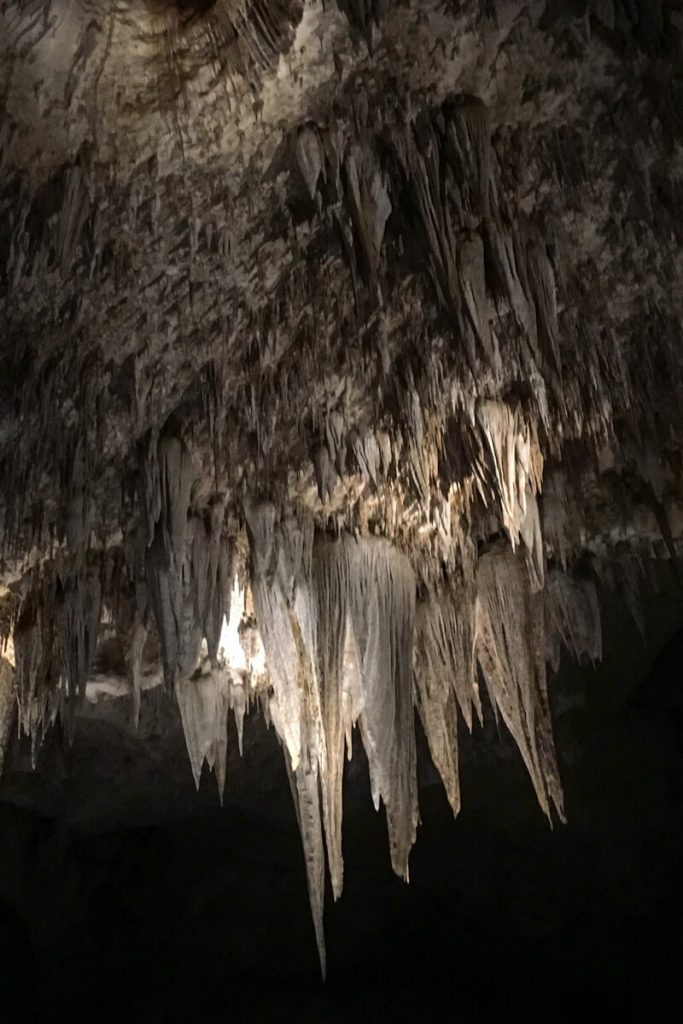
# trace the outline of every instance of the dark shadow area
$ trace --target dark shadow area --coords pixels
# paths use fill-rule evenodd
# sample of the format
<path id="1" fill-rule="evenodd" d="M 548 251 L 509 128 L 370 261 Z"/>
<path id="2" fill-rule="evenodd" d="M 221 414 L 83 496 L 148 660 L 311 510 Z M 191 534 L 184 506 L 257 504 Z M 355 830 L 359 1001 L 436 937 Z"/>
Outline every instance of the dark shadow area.
<path id="1" fill-rule="evenodd" d="M 78 732 L 70 771 L 58 783 L 31 776 L 17 757 L 3 784 L 0 818 L 0 1014 L 2 1021 L 397 1021 L 534 1019 L 552 1021 L 679 1020 L 683 849 L 683 691 L 681 687 L 683 605 L 671 589 L 646 603 L 647 642 L 643 642 L 619 599 L 608 600 L 605 612 L 605 662 L 595 670 L 564 663 L 552 686 L 555 726 L 570 823 L 550 829 L 538 809 L 520 758 L 492 723 L 461 740 L 463 811 L 454 821 L 420 741 L 421 826 L 411 860 L 410 886 L 391 876 L 383 813 L 375 814 L 370 801 L 367 768 L 358 742 L 345 780 L 345 890 L 340 903 L 327 902 L 328 982 L 319 979 L 301 850 L 281 756 L 274 737 L 253 717 L 247 721 L 245 759 L 239 761 L 232 731 L 226 807 L 219 807 L 212 778 L 195 795 L 178 725 L 144 742 L 123 736 L 111 723 L 84 721 Z"/>

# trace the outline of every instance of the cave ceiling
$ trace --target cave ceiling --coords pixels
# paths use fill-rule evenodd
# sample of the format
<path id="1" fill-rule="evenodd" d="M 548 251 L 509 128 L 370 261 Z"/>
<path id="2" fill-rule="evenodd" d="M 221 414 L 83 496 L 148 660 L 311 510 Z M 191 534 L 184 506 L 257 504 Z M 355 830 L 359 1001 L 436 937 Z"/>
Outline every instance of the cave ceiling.
<path id="1" fill-rule="evenodd" d="M 85 702 L 128 701 L 133 723 L 146 700 L 177 700 L 196 782 L 206 759 L 224 790 L 227 716 L 261 710 L 281 740 L 300 825 L 321 962 L 325 864 L 336 898 L 343 888 L 341 777 L 356 725 L 368 756 L 373 800 L 386 808 L 391 865 L 404 878 L 419 823 L 414 718 L 417 711 L 454 813 L 460 809 L 457 733 L 489 714 L 499 716 L 518 746 L 542 809 L 552 821 L 565 817 L 546 686 L 562 650 L 591 662 L 601 658 L 600 589 L 620 589 L 639 623 L 639 588 L 653 560 L 676 560 L 683 531 L 681 448 L 683 265 L 683 11 L 675 0 L 6 0 L 0 6 L 0 611 L 5 656 L 0 675 L 0 749 L 18 728 L 35 752 L 57 722 L 72 743 Z"/>

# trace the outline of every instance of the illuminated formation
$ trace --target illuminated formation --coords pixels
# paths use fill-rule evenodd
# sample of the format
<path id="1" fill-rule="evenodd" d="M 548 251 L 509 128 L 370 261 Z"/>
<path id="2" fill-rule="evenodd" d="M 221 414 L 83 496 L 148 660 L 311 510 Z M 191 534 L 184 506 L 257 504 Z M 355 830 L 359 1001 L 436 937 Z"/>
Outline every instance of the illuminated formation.
<path id="1" fill-rule="evenodd" d="M 76 742 L 84 701 L 124 698 L 136 724 L 145 701 L 177 703 L 196 784 L 206 761 L 226 794 L 227 721 L 233 711 L 241 743 L 246 714 L 263 712 L 282 744 L 301 833 L 318 950 L 324 972 L 323 901 L 326 869 L 336 898 L 343 892 L 342 777 L 357 731 L 368 758 L 373 802 L 385 806 L 391 867 L 406 880 L 419 821 L 415 727 L 417 712 L 454 814 L 460 810 L 458 734 L 494 714 L 514 738 L 543 812 L 552 823 L 565 819 L 551 724 L 548 665 L 557 670 L 562 650 L 593 663 L 601 657 L 600 594 L 618 587 L 641 626 L 639 589 L 652 559 L 674 559 L 683 533 L 680 408 L 683 389 L 680 82 L 671 71 L 682 28 L 674 3 L 591 0 L 565 13 L 541 0 L 362 0 L 218 0 L 207 2 L 20 0 L 0 12 L 0 348 L 3 367 L 0 412 L 0 627 L 6 651 L 0 669 L 0 764 L 16 733 L 35 756 L 58 720 L 66 743 Z"/>

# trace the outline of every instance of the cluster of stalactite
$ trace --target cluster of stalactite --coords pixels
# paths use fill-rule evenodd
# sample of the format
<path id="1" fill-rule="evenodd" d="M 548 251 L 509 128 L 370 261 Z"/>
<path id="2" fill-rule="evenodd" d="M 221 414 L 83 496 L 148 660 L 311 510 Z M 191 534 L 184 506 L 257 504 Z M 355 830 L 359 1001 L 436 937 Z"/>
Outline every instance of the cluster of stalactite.
<path id="1" fill-rule="evenodd" d="M 139 452 L 135 526 L 118 547 L 97 550 L 83 535 L 81 506 L 70 534 L 84 545 L 79 554 L 66 555 L 62 548 L 21 578 L 3 615 L 3 636 L 13 644 L 15 671 L 3 661 L 0 730 L 5 747 L 10 737 L 11 707 L 16 704 L 18 728 L 31 738 L 34 755 L 50 726 L 59 718 L 69 741 L 90 680 L 101 678 L 97 652 L 112 635 L 118 639 L 133 721 L 137 721 L 143 690 L 161 683 L 178 703 L 193 775 L 198 786 L 204 761 L 215 771 L 221 799 L 226 785 L 228 714 L 233 710 L 241 740 L 245 713 L 252 704 L 264 713 L 282 743 L 301 831 L 312 911 L 323 971 L 325 967 L 323 908 L 326 861 L 335 898 L 343 891 L 342 782 L 345 756 L 351 757 L 353 728 L 357 727 L 368 759 L 373 802 L 386 808 L 391 865 L 405 879 L 419 820 L 416 768 L 415 713 L 419 713 L 430 750 L 455 814 L 459 811 L 458 733 L 492 712 L 508 728 L 526 765 L 541 808 L 550 820 L 564 820 L 562 789 L 553 744 L 545 665 L 557 666 L 562 645 L 578 659 L 601 657 L 601 630 L 595 571 L 567 571 L 544 554 L 534 483 L 513 465 L 497 498 L 508 535 L 478 546 L 463 533 L 457 569 L 438 574 L 379 535 L 327 529 L 305 506 L 244 497 L 240 517 L 227 517 L 224 495 L 197 502 L 198 468 L 180 435 L 170 432 L 149 437 Z M 507 466 L 515 447 L 488 422 L 494 461 Z M 150 661 L 161 666 L 150 683 Z M 634 588 L 638 589 L 636 568 L 629 562 Z M 233 591 L 240 595 L 238 607 L 230 607 Z"/>
<path id="2" fill-rule="evenodd" d="M 195 781 L 207 761 L 225 791 L 228 714 L 233 711 L 241 738 L 245 711 L 258 705 L 281 738 L 299 821 L 321 961 L 325 861 L 336 898 L 343 887 L 341 777 L 356 725 L 369 760 L 373 800 L 386 808 L 392 868 L 405 878 L 418 823 L 414 719 L 417 710 L 453 810 L 459 810 L 458 732 L 495 713 L 515 739 L 544 814 L 563 819 L 563 802 L 552 738 L 545 666 L 558 667 L 561 648 L 594 661 L 602 653 L 597 586 L 619 587 L 640 628 L 639 583 L 650 558 L 677 556 L 683 534 L 683 486 L 679 405 L 683 386 L 680 227 L 683 204 L 675 112 L 681 84 L 663 58 L 681 48 L 669 4 L 595 0 L 571 16 L 518 3 L 405 2 L 402 23 L 382 0 L 339 0 L 337 8 L 288 0 L 138 0 L 100 19 L 91 0 L 81 0 L 64 22 L 51 23 L 52 4 L 19 4 L 1 15 L 23 48 L 5 83 L 17 119 L 22 87 L 58 117 L 80 103 L 97 124 L 100 100 L 128 140 L 119 150 L 95 132 L 28 173 L 0 181 L 0 311 L 3 327 L 0 391 L 0 580 L 0 634 L 9 660 L 0 662 L 0 762 L 16 721 L 37 751 L 50 726 L 59 721 L 68 740 L 89 687 L 125 685 L 135 723 L 146 691 L 160 685 L 178 703 Z M 19 161 L 28 136 L 0 117 L 0 147 Z M 79 42 L 74 54 L 50 43 L 64 24 Z M 408 22 L 422 48 L 415 62 L 401 34 Z M 491 73 L 464 77 L 468 93 L 454 88 L 468 62 Z M 515 110 L 505 103 L 506 82 L 515 90 Z"/>
<path id="3" fill-rule="evenodd" d="M 305 187 L 305 221 L 291 228 L 306 236 L 311 259 L 285 266 L 274 296 L 263 295 L 250 315 L 239 307 L 228 345 L 202 349 L 212 357 L 188 379 L 184 365 L 177 374 L 190 447 L 225 494 L 263 478 L 310 504 L 310 484 L 316 483 L 320 512 L 355 528 L 361 515 L 372 515 L 392 540 L 412 529 L 414 544 L 429 543 L 443 561 L 451 558 L 453 505 L 485 538 L 491 531 L 487 494 L 492 488 L 502 499 L 502 524 L 511 536 L 533 528 L 534 502 L 547 461 L 578 506 L 587 487 L 605 488 L 605 470 L 629 480 L 624 489 L 666 521 L 681 497 L 675 396 L 681 388 L 680 321 L 643 292 L 645 307 L 617 325 L 603 316 L 606 308 L 585 291 L 586 265 L 576 266 L 559 211 L 527 214 L 507 181 L 512 142 L 493 132 L 489 111 L 480 99 L 460 94 L 414 116 L 393 97 L 344 124 L 303 124 L 293 136 L 289 182 Z M 92 212 L 84 166 L 79 160 L 49 186 L 63 198 L 61 210 L 34 239 L 29 206 L 11 231 L 13 273 L 37 259 L 24 283 L 49 276 L 47 261 L 56 260 L 65 275 L 84 234 L 110 295 L 130 287 L 148 310 L 132 335 L 121 342 L 118 367 L 105 362 L 98 346 L 85 356 L 77 348 L 47 361 L 29 348 L 10 369 L 25 380 L 3 450 L 4 544 L 44 547 L 50 530 L 63 533 L 74 481 L 106 476 L 96 520 L 110 530 L 115 524 L 113 492 L 136 461 L 133 440 L 167 413 L 169 380 L 162 362 L 142 370 L 129 346 L 141 329 L 159 335 L 145 292 L 112 275 Z M 232 296 L 191 288 L 192 331 L 233 307 Z M 218 270 L 226 250 L 207 226 L 189 229 L 190 260 L 210 258 L 210 273 Z M 125 190 L 122 215 L 132 233 L 139 227 L 142 196 Z M 333 290 L 310 268 L 322 246 L 328 247 Z M 184 318 L 174 285 L 166 330 L 173 333 Z M 170 216 L 181 217 L 183 195 L 169 196 Z M 671 282 L 663 265 L 657 272 L 662 296 Z"/>
<path id="4" fill-rule="evenodd" d="M 46 0 L 41 4 L 19 2 L 3 12 L 3 27 L 9 38 L 27 47 L 38 49 L 64 26 L 63 38 L 68 47 L 64 66 L 65 80 L 63 100 L 68 108 L 80 92 L 82 80 L 89 73 L 106 82 L 113 54 L 123 53 L 131 69 L 146 69 L 147 83 L 139 82 L 138 100 L 147 108 L 164 108 L 176 101 L 184 88 L 202 72 L 210 74 L 209 81 L 244 80 L 254 89 L 262 73 L 273 66 L 291 44 L 295 28 L 302 16 L 303 0 L 121 0 L 105 7 L 93 0 L 78 0 L 72 10 L 61 0 Z"/>

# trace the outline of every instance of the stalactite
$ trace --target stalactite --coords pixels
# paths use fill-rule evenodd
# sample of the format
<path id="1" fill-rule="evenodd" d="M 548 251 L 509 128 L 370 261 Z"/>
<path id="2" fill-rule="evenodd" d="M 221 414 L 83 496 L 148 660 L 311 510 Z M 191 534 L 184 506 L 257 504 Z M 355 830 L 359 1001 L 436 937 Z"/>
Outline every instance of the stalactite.
<path id="1" fill-rule="evenodd" d="M 516 242 L 515 225 L 502 225 L 491 217 L 487 222 L 486 249 L 493 295 L 503 300 L 513 317 L 518 330 L 529 346 L 533 358 L 537 352 L 537 328 L 535 308 L 531 302 L 526 282 L 526 273 L 521 257 L 521 249 Z"/>
<path id="2" fill-rule="evenodd" d="M 357 646 L 362 688 L 361 734 L 368 758 L 373 799 L 377 808 L 381 797 L 386 806 L 392 867 L 398 875 L 408 878 L 408 855 L 415 840 L 418 820 L 413 709 L 412 653 L 415 602 L 415 579 L 409 561 L 385 542 L 368 540 L 360 542 L 346 541 L 350 618 Z"/>
<path id="3" fill-rule="evenodd" d="M 56 242 L 57 258 L 64 272 L 68 272 L 74 259 L 77 247 L 81 240 L 81 234 L 89 213 L 90 202 L 87 179 L 84 170 L 77 164 L 68 172 L 62 209 L 58 220 Z"/>
<path id="4" fill-rule="evenodd" d="M 438 136 L 426 117 L 408 129 L 394 134 L 394 143 L 398 160 L 415 209 L 416 227 L 427 257 L 427 265 L 440 303 L 451 315 L 456 326 L 460 323 L 461 302 L 457 263 L 458 238 L 456 226 L 452 220 L 447 196 L 444 192 L 443 160 Z M 472 366 L 475 361 L 475 353 L 470 343 L 466 356 Z M 466 332 L 463 340 L 469 340 Z"/>
<path id="5" fill-rule="evenodd" d="M 386 224 L 392 209 L 391 201 L 378 167 L 368 147 L 354 146 L 346 153 L 344 167 L 352 218 L 365 265 L 365 270 L 371 290 L 376 292 L 379 284 L 379 271 L 380 257 Z"/>
<path id="6" fill-rule="evenodd" d="M 326 765 L 321 780 L 323 812 L 329 868 L 334 898 L 340 898 L 343 884 L 342 831 L 342 787 L 345 740 L 350 745 L 351 724 L 345 704 L 345 693 L 350 696 L 354 681 L 350 678 L 344 655 L 350 631 L 348 600 L 338 542 L 318 538 L 315 542 L 313 564 L 313 586 L 315 598 L 318 643 L 317 666 L 319 671 L 321 716 L 325 740 Z M 356 676 L 357 694 L 360 689 L 360 680 Z M 356 718 L 360 709 L 356 707 Z"/>
<path id="7" fill-rule="evenodd" d="M 436 674 L 431 671 L 431 665 L 417 663 L 415 675 L 417 706 L 428 743 L 432 759 L 442 779 L 450 805 L 455 815 L 459 812 L 461 803 L 458 758 L 458 743 L 457 734 L 458 720 L 455 691 L 447 674 Z"/>
<path id="8" fill-rule="evenodd" d="M 148 531 L 146 570 L 150 596 L 162 647 L 165 682 L 168 690 L 172 689 L 175 680 L 181 648 L 181 635 L 184 617 L 183 572 L 186 557 L 185 546 L 188 514 L 193 476 L 191 457 L 183 441 L 172 435 L 166 435 L 145 454 L 141 471 L 143 507 L 145 511 Z"/>
<path id="9" fill-rule="evenodd" d="M 473 227 L 489 215 L 489 198 L 491 169 L 490 114 L 482 100 L 475 96 L 459 95 L 450 97 L 444 103 L 442 109 L 445 154 L 454 172 L 458 189 L 456 201 L 461 204 L 460 216 L 465 227 Z"/>
<path id="10" fill-rule="evenodd" d="M 548 704 L 545 663 L 545 640 L 542 597 L 532 593 L 525 561 L 505 545 L 491 550 L 480 558 L 477 567 L 476 632 L 476 653 L 487 683 L 491 699 L 516 742 L 532 780 L 540 805 L 550 819 L 552 805 L 560 818 L 564 820 L 563 796 L 556 762 Z"/>
<path id="11" fill-rule="evenodd" d="M 295 144 L 295 152 L 298 165 L 307 187 L 311 200 L 315 198 L 319 180 L 324 169 L 324 153 L 320 136 L 314 124 L 305 124 L 300 127 L 296 135 Z"/>
<path id="12" fill-rule="evenodd" d="M 320 445 L 316 449 L 313 455 L 314 470 L 315 472 L 319 498 L 323 504 L 330 499 L 333 493 L 336 480 L 336 474 L 332 465 L 327 447 Z"/>
<path id="13" fill-rule="evenodd" d="M 23 599 L 14 633 L 19 724 L 23 733 L 31 738 L 32 757 L 34 762 L 40 745 L 50 725 L 54 723 L 60 707 L 59 683 L 63 666 L 63 631 L 64 603 L 54 564 L 50 564 L 35 572 L 29 582 L 30 590 Z"/>
<path id="14" fill-rule="evenodd" d="M 381 460 L 380 449 L 373 431 L 366 431 L 362 436 L 356 431 L 352 433 L 350 440 L 355 458 L 364 477 L 377 489 Z"/>
<path id="15" fill-rule="evenodd" d="M 341 786 L 345 745 L 353 725 L 358 720 L 370 767 L 372 794 L 377 809 L 381 799 L 386 806 L 392 864 L 397 874 L 408 877 L 408 855 L 415 838 L 418 817 L 413 714 L 412 641 L 416 583 L 409 562 L 384 541 L 371 539 L 314 540 L 310 526 L 287 517 L 277 524 L 273 506 L 263 503 L 246 509 L 252 544 L 252 583 L 255 611 L 263 639 L 272 689 L 271 714 L 286 751 L 295 786 L 307 862 L 311 902 L 315 916 L 322 897 L 318 891 L 318 832 L 324 828 L 334 896 L 340 896 L 343 882 L 341 846 Z M 322 819 L 319 806 L 318 779 L 321 787 Z"/>
<path id="16" fill-rule="evenodd" d="M 295 629 L 286 594 L 291 593 L 296 585 L 298 568 L 293 559 L 289 561 L 276 533 L 276 509 L 267 502 L 245 508 L 245 514 L 250 532 L 253 570 L 252 587 L 255 611 L 267 656 L 270 676 L 280 712 L 284 740 L 291 760 L 292 770 L 296 772 L 302 757 L 302 696 L 299 681 L 299 653 Z"/>
<path id="17" fill-rule="evenodd" d="M 86 682 L 95 651 L 101 615 L 101 585 L 99 564 L 88 568 L 79 568 L 62 576 L 61 584 L 63 605 L 62 628 L 64 703 L 66 711 L 66 721 L 69 738 L 73 740 L 75 712 L 84 699 Z"/>
<path id="18" fill-rule="evenodd" d="M 580 516 L 574 495 L 564 472 L 558 468 L 553 468 L 552 472 L 545 474 L 543 490 L 542 511 L 542 531 L 546 548 L 564 570 L 566 569 L 571 552 L 580 548 Z"/>
<path id="19" fill-rule="evenodd" d="M 318 787 L 318 771 L 301 763 L 296 769 L 289 768 L 289 776 L 305 858 L 308 889 L 322 976 L 324 981 L 326 974 L 326 950 L 323 923 L 324 904 L 325 866 L 324 851 Z"/>
<path id="20" fill-rule="evenodd" d="M 230 615 L 230 589 L 232 580 L 231 551 L 223 535 L 223 525 L 225 513 L 225 496 L 214 496 L 204 515 L 190 517 L 188 547 L 189 545 L 188 570 L 194 592 L 194 608 L 196 621 L 200 624 L 207 642 L 209 658 L 215 664 L 223 618 Z"/>
<path id="21" fill-rule="evenodd" d="M 134 726 L 137 730 L 139 725 L 141 702 L 141 667 L 143 654 L 148 632 L 147 626 L 141 617 L 136 617 L 131 632 L 130 640 L 126 653 L 128 675 L 133 697 L 133 703 L 132 718 Z"/>
<path id="22" fill-rule="evenodd" d="M 558 671 L 561 644 L 579 661 L 584 655 L 594 664 L 602 659 L 602 634 L 600 610 L 595 584 L 589 579 L 574 579 L 566 573 L 554 569 L 547 578 L 544 598 L 547 657 L 554 671 Z"/>
<path id="23" fill-rule="evenodd" d="M 0 781 L 1 781 L 8 747 L 13 726 L 16 709 L 15 676 L 14 670 L 6 657 L 1 657 L 0 662 Z"/>
<path id="24" fill-rule="evenodd" d="M 415 675 L 424 678 L 425 692 L 431 687 L 445 687 L 453 690 L 461 713 L 469 731 L 472 727 L 474 713 L 481 722 L 482 710 L 475 669 L 474 650 L 474 589 L 471 583 L 458 584 L 454 579 L 448 586 L 428 591 L 427 595 L 419 604 L 419 625 L 416 635 L 417 666 Z"/>
<path id="25" fill-rule="evenodd" d="M 544 565 L 543 543 L 536 497 L 542 486 L 543 458 L 534 431 L 518 410 L 498 401 L 486 400 L 477 405 L 477 419 L 484 435 L 493 465 L 493 473 L 500 497 L 502 520 L 514 548 L 522 540 L 528 553 L 532 582 L 536 590 L 543 589 Z"/>
<path id="26" fill-rule="evenodd" d="M 230 703 L 229 680 L 226 672 L 209 669 L 200 673 L 198 678 L 178 679 L 176 683 L 176 693 L 189 757 L 196 786 L 198 790 L 204 761 L 215 772 L 220 799 L 222 804 L 225 787 L 227 760 L 227 726 Z"/>
<path id="27" fill-rule="evenodd" d="M 538 245 L 530 245 L 528 249 L 528 263 L 530 288 L 535 300 L 539 341 L 543 349 L 545 360 L 550 369 L 550 376 L 559 377 L 562 371 L 562 360 L 560 351 L 559 332 L 556 292 L 554 274 L 546 250 Z"/>

